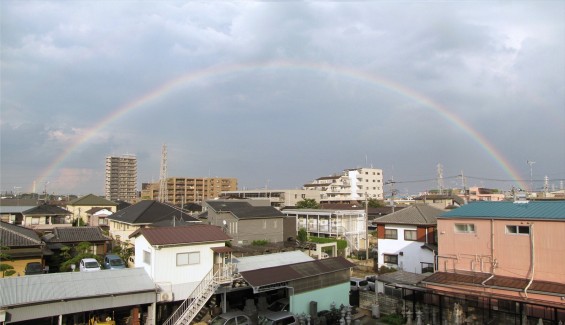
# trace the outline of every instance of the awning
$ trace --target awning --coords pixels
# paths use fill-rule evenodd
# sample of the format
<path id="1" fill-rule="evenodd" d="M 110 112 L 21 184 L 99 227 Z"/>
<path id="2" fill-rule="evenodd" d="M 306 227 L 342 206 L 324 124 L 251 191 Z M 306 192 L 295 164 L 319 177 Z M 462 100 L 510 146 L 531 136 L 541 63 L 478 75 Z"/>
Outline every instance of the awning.
<path id="1" fill-rule="evenodd" d="M 212 247 L 211 249 L 216 253 L 228 253 L 233 251 L 234 250 L 230 247 L 224 246 L 220 246 L 222 247 Z"/>

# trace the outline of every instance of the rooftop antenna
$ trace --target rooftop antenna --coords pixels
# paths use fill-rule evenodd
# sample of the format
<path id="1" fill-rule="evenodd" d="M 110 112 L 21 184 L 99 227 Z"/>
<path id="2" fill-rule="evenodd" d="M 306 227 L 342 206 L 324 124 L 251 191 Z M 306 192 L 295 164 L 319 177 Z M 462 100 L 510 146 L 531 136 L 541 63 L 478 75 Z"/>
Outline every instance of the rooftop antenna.
<path id="1" fill-rule="evenodd" d="M 534 192 L 533 181 L 533 164 L 537 163 L 534 161 L 527 160 L 527 163 L 530 167 L 530 190 L 532 194 Z"/>
<path id="2" fill-rule="evenodd" d="M 167 148 L 166 144 L 163 144 L 162 149 L 161 165 L 160 172 L 159 194 L 159 202 L 165 202 L 167 194 L 166 195 L 167 189 Z"/>

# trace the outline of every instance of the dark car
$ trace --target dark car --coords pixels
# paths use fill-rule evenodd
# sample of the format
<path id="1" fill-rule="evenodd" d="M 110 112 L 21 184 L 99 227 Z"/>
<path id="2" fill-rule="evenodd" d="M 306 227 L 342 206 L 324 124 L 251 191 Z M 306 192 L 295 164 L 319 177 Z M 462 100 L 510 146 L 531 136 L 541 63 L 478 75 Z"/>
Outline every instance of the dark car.
<path id="1" fill-rule="evenodd" d="M 126 268 L 126 266 L 123 260 L 118 256 L 114 254 L 106 254 L 104 258 L 104 268 L 107 269 L 122 269 Z"/>
<path id="2" fill-rule="evenodd" d="M 41 263 L 39 262 L 29 262 L 31 263 L 27 263 L 23 274 L 28 275 L 42 274 L 44 273 L 44 269 Z"/>

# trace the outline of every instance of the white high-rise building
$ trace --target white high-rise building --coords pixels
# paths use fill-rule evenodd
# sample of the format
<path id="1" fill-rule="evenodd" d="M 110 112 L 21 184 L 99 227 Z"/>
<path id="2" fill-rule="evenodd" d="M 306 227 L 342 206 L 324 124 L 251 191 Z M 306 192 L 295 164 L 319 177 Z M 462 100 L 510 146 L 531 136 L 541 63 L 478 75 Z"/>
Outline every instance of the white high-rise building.
<path id="1" fill-rule="evenodd" d="M 311 183 L 303 185 L 303 189 L 313 190 L 317 190 L 321 192 L 320 203 L 350 203 L 362 201 L 366 199 L 374 199 L 381 200 L 384 198 L 383 181 L 383 174 L 382 169 L 370 168 L 356 168 L 354 169 L 346 169 L 340 174 L 318 178 Z"/>
<path id="2" fill-rule="evenodd" d="M 121 156 L 110 156 L 106 157 L 105 198 L 114 202 L 120 200 L 132 203 L 136 202 L 137 194 L 137 158 L 133 155 L 125 155 Z"/>

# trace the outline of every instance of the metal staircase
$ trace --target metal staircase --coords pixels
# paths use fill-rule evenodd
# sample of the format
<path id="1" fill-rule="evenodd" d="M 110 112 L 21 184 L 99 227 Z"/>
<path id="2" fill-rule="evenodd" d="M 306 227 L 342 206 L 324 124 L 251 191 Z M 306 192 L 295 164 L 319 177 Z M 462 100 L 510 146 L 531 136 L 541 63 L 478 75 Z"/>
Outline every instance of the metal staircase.
<path id="1" fill-rule="evenodd" d="M 223 265 L 214 273 L 213 269 L 209 272 L 188 297 L 179 307 L 162 325 L 188 325 L 198 314 L 201 309 L 212 296 L 221 284 L 230 283 L 233 281 L 233 265 Z"/>

